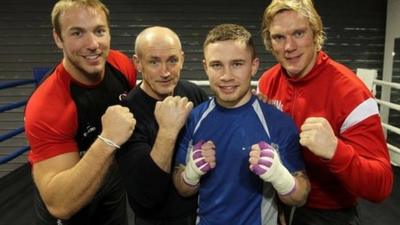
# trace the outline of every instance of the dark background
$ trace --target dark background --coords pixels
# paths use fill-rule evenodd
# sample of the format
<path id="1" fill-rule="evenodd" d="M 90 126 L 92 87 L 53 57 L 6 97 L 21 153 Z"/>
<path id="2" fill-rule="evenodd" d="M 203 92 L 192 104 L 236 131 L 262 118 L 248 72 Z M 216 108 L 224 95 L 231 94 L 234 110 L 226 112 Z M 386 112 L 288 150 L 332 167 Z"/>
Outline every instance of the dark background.
<path id="1" fill-rule="evenodd" d="M 185 53 L 185 63 L 182 75 L 182 79 L 206 80 L 202 65 L 202 44 L 209 29 L 220 23 L 236 23 L 244 26 L 253 34 L 262 64 L 255 80 L 260 76 L 261 72 L 273 65 L 275 61 L 271 54 L 265 51 L 260 35 L 260 28 L 262 13 L 270 1 L 254 0 L 243 1 L 231 0 L 194 0 L 190 1 L 170 0 L 104 0 L 111 13 L 112 48 L 120 50 L 129 56 L 133 55 L 133 43 L 137 34 L 144 28 L 154 25 L 168 26 L 177 32 L 181 39 Z M 385 35 L 386 13 L 387 0 L 371 0 L 338 0 L 334 1 L 314 0 L 315 5 L 323 20 L 328 39 L 323 49 L 333 58 L 354 70 L 360 68 L 377 69 L 379 79 L 382 75 Z M 62 56 L 52 40 L 50 14 L 54 1 L 44 0 L 15 0 L 0 2 L 0 82 L 9 80 L 32 79 L 33 68 L 50 67 L 59 62 Z M 0 224 L 32 224 L 33 209 L 31 192 L 32 184 L 29 168 L 26 164 L 26 154 L 4 165 L 0 165 Z M 400 211 L 399 206 L 400 198 L 398 193 L 394 192 L 391 197 L 382 204 L 363 202 L 360 207 L 363 224 L 394 224 L 395 219 L 399 219 Z M 23 125 L 23 107 L 0 114 L 0 134 Z M 0 104 L 25 99 L 32 91 L 35 85 L 27 85 L 0 91 Z M 11 140 L 0 143 L 0 157 L 27 143 L 23 134 Z M 397 179 L 393 190 L 400 190 Z M 396 114 L 391 120 L 395 124 L 398 120 Z M 399 177 L 399 169 L 395 167 L 395 174 Z"/>

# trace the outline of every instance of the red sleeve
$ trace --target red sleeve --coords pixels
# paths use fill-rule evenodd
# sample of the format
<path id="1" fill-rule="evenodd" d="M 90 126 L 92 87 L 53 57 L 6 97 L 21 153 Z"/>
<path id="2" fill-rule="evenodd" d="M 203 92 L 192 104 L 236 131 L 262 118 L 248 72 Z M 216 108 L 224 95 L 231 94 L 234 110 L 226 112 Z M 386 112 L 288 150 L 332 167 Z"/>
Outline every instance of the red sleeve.
<path id="1" fill-rule="evenodd" d="M 28 158 L 32 164 L 64 153 L 78 151 L 77 145 L 74 139 L 77 128 L 77 122 L 76 107 L 70 96 L 68 88 L 66 88 L 65 83 L 70 81 L 66 79 L 69 76 L 57 76 L 57 74 L 53 74 L 36 90 L 29 100 L 25 110 L 25 133 L 31 148 Z M 58 67 L 56 71 L 61 70 Z"/>
<path id="2" fill-rule="evenodd" d="M 137 72 L 132 60 L 130 59 L 124 54 L 118 51 L 114 50 L 110 50 L 110 52 L 107 61 L 112 65 L 120 70 L 126 77 L 131 87 L 132 88 L 136 86 Z"/>
<path id="3" fill-rule="evenodd" d="M 393 175 L 391 167 L 387 148 L 380 121 L 379 115 L 374 115 L 353 126 L 341 134 L 334 157 L 329 162 L 329 167 L 332 172 L 336 174 L 349 191 L 355 195 L 366 199 L 375 202 L 383 201 L 391 192 L 393 181 Z"/>
<path id="4" fill-rule="evenodd" d="M 338 76 L 335 80 L 335 88 L 340 91 L 336 96 L 336 122 L 341 127 L 336 127 L 338 133 L 336 134 L 339 139 L 338 145 L 334 157 L 330 160 L 329 169 L 336 174 L 348 191 L 359 197 L 375 202 L 382 201 L 391 193 L 393 182 L 393 177 L 388 150 L 382 127 L 377 104 L 370 92 L 356 75 L 343 65 L 337 64 L 336 68 L 343 74 L 347 74 L 347 76 Z"/>

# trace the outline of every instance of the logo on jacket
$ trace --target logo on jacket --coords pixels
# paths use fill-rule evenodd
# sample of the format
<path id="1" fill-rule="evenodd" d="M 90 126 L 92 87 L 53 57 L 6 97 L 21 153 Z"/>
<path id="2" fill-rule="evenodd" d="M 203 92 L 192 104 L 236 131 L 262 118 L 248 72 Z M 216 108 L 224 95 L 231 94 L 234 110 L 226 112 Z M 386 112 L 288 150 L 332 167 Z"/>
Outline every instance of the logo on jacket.
<path id="1" fill-rule="evenodd" d="M 275 100 L 271 100 L 267 101 L 272 105 L 275 106 L 278 110 L 283 111 L 283 105 L 281 101 L 279 100 L 273 99 Z"/>

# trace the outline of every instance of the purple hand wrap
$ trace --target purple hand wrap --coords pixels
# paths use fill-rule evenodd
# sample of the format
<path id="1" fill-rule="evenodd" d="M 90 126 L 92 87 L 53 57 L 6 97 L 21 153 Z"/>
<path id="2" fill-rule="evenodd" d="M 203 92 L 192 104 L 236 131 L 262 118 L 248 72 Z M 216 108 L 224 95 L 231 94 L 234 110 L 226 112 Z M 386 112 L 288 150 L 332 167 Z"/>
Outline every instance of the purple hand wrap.
<path id="1" fill-rule="evenodd" d="M 192 157 L 193 161 L 199 170 L 203 173 L 207 173 L 211 168 L 209 164 L 210 163 L 207 163 L 202 155 L 201 147 L 204 143 L 204 141 L 200 141 L 193 146 L 193 150 Z"/>
<path id="2" fill-rule="evenodd" d="M 266 182 L 270 182 L 278 193 L 281 195 L 287 195 L 293 193 L 296 189 L 296 182 L 294 177 L 290 173 L 283 165 L 280 160 L 278 152 L 271 146 L 265 142 L 261 140 L 258 144 L 260 148 L 260 158 L 256 164 L 251 166 L 251 170 L 263 180 Z"/>
<path id="3" fill-rule="evenodd" d="M 251 170 L 257 175 L 261 175 L 268 171 L 268 170 L 272 165 L 274 157 L 274 151 L 272 147 L 267 143 L 263 141 L 262 141 L 258 143 L 260 147 L 260 158 L 257 165 L 252 166 Z"/>
<path id="4" fill-rule="evenodd" d="M 191 186 L 197 186 L 199 182 L 201 176 L 211 170 L 209 163 L 208 164 L 202 154 L 202 150 L 201 148 L 204 143 L 204 141 L 199 141 L 199 142 L 192 146 L 192 148 L 190 154 L 190 158 L 188 161 L 184 171 L 182 174 L 185 183 L 186 183 Z"/>

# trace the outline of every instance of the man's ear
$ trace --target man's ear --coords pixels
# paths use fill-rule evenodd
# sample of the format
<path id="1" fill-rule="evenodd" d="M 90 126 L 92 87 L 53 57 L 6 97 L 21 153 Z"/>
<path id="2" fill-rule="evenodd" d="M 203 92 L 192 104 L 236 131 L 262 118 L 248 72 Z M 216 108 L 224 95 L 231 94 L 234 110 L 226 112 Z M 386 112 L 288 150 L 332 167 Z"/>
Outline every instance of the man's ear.
<path id="1" fill-rule="evenodd" d="M 142 72 L 142 69 L 139 57 L 135 54 L 132 56 L 132 60 L 138 72 Z"/>
<path id="2" fill-rule="evenodd" d="M 181 52 L 181 58 L 182 56 L 181 61 L 182 59 L 181 65 L 181 69 L 183 69 L 184 62 L 185 58 L 184 52 L 182 50 Z"/>
<path id="3" fill-rule="evenodd" d="M 207 77 L 208 81 L 209 80 L 208 67 L 207 63 L 205 59 L 202 60 L 203 66 L 203 68 Z"/>
<path id="4" fill-rule="evenodd" d="M 203 64 L 203 68 L 206 73 L 207 71 L 207 64 L 205 59 L 203 59 L 202 62 Z"/>
<path id="5" fill-rule="evenodd" d="M 259 64 L 260 62 L 258 57 L 257 57 L 253 59 L 252 62 L 252 74 L 251 74 L 253 78 L 255 76 L 258 70 L 259 66 Z"/>
<path id="6" fill-rule="evenodd" d="M 53 34 L 53 38 L 56 44 L 59 49 L 63 49 L 63 44 L 62 37 L 60 37 L 56 32 L 54 28 L 52 34 Z"/>

